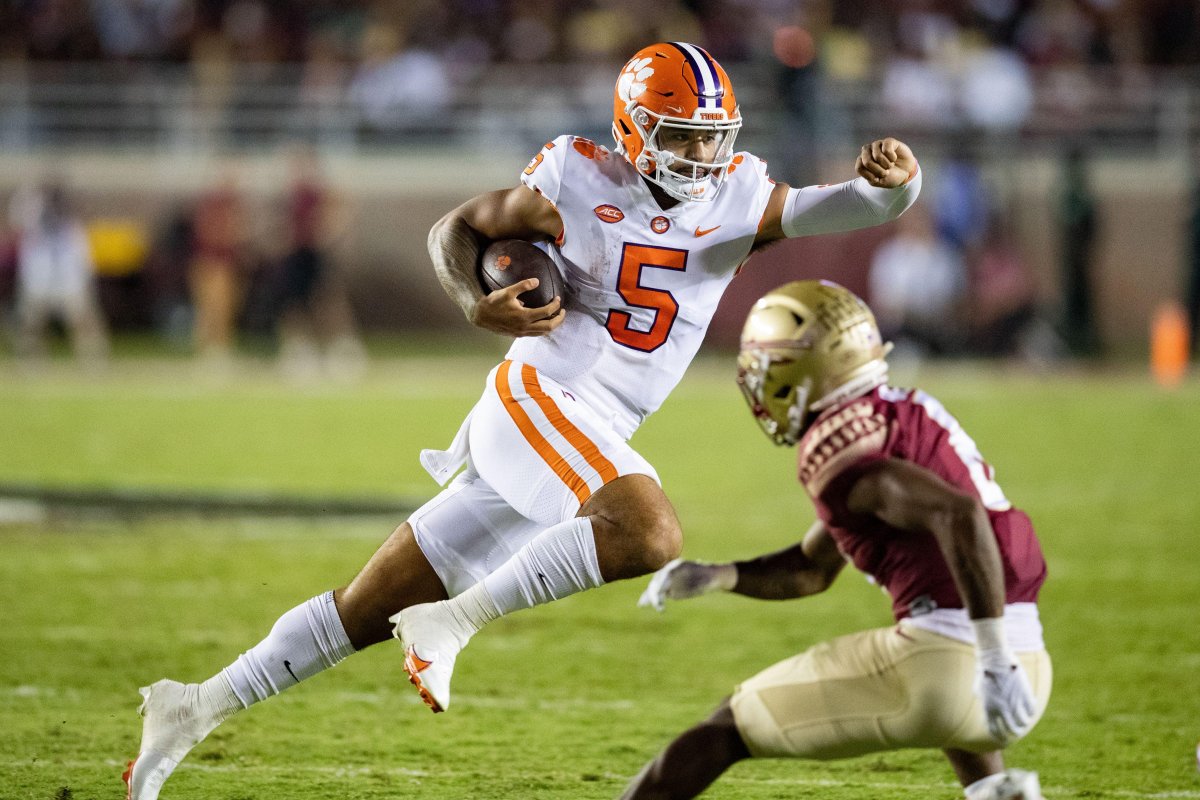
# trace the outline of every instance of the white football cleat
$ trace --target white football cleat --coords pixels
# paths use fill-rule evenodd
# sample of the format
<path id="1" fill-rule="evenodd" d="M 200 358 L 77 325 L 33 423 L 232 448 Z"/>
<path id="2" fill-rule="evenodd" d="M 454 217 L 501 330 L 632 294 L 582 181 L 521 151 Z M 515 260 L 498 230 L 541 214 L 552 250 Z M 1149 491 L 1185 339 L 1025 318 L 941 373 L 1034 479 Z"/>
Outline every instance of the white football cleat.
<path id="1" fill-rule="evenodd" d="M 198 686 L 169 680 L 162 680 L 138 690 L 145 699 L 137 711 L 144 718 L 142 738 L 138 756 L 130 762 L 122 777 L 127 787 L 126 800 L 156 800 L 164 783 L 191 749 L 208 735 L 220 722 L 215 716 L 205 715 L 198 711 Z"/>
<path id="2" fill-rule="evenodd" d="M 1043 800 L 1037 773 L 1016 769 L 1010 769 L 1002 773 L 998 773 L 973 784 L 974 791 L 967 794 L 968 800 Z"/>
<path id="3" fill-rule="evenodd" d="M 474 631 L 460 622 L 448 609 L 445 601 L 411 606 L 388 619 L 395 624 L 394 634 L 401 642 L 405 650 L 404 668 L 411 682 L 417 689 L 425 703 L 436 713 L 443 712 L 448 708 L 450 697 L 450 682 L 457 655 L 466 645 Z"/>

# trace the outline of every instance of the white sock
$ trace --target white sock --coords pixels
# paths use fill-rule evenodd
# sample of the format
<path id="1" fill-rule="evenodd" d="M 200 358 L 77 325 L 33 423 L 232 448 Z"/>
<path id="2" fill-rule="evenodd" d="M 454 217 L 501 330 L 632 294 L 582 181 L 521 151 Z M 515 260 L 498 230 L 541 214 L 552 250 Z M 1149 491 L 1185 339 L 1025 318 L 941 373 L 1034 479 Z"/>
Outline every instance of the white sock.
<path id="1" fill-rule="evenodd" d="M 455 617 L 471 631 L 477 631 L 489 622 L 498 617 L 502 614 L 488 591 L 484 581 L 480 581 L 460 594 L 446 602 L 447 607 Z"/>
<path id="2" fill-rule="evenodd" d="M 355 651 L 344 630 L 330 591 L 315 597 L 284 613 L 264 639 L 200 687 L 202 700 L 206 692 L 218 708 L 234 699 L 243 708 L 266 699 L 337 664 Z"/>
<path id="3" fill-rule="evenodd" d="M 604 583 L 598 562 L 591 521 L 585 517 L 577 517 L 548 528 L 526 544 L 505 563 L 459 598 L 478 602 L 478 593 L 466 598 L 480 585 L 495 607 L 497 616 L 543 604 L 582 591 L 600 586 Z M 467 617 L 467 611 L 464 607 L 460 612 Z"/>

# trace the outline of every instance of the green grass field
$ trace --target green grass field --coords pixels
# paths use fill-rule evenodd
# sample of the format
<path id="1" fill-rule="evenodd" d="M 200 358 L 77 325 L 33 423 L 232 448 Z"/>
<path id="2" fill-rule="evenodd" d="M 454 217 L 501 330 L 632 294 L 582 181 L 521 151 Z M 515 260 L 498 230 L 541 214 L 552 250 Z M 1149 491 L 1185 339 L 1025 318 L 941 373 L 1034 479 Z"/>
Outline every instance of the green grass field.
<path id="1" fill-rule="evenodd" d="M 166 787 L 165 798 L 610 798 L 671 736 L 702 716 L 742 678 L 821 639 L 889 621 L 886 599 L 849 570 L 827 595 L 786 604 L 719 595 L 672 606 L 663 616 L 634 606 L 644 580 L 618 584 L 500 620 L 475 638 L 458 662 L 452 711 L 429 714 L 403 678 L 398 647 L 382 645 L 226 723 L 193 753 Z M 931 369 L 919 377 L 972 432 L 1011 500 L 1031 512 L 1051 565 L 1041 610 L 1057 675 L 1049 711 L 1037 730 L 1010 751 L 1010 763 L 1040 771 L 1047 798 L 1200 798 L 1195 748 L 1200 737 L 1200 384 L 1164 393 L 1135 372 L 1031 376 L 983 367 Z M 0 504 L 0 569 L 5 611 L 0 640 L 0 798 L 114 798 L 123 795 L 119 774 L 138 744 L 137 687 L 164 676 L 193 681 L 207 677 L 262 637 L 282 610 L 348 580 L 400 519 L 275 519 L 59 514 Z M 183 362 L 120 361 L 102 378 L 74 378 L 63 364 L 34 377 L 0 365 L 0 482 L 172 490 L 249 491 L 318 496 L 383 495 L 422 500 L 436 489 L 416 462 L 419 448 L 446 444 L 481 386 L 491 356 L 437 358 L 426 354 L 377 364 L 363 385 L 297 389 L 254 367 L 232 382 L 201 381 Z M 759 433 L 732 384 L 730 359 L 705 358 L 633 442 L 656 465 L 685 526 L 687 556 L 715 559 L 750 555 L 791 544 L 813 516 L 793 475 L 791 451 L 777 450 Z M 710 797 L 910 800 L 961 796 L 939 754 L 913 751 L 832 763 L 766 762 L 740 764 L 711 790 Z"/>

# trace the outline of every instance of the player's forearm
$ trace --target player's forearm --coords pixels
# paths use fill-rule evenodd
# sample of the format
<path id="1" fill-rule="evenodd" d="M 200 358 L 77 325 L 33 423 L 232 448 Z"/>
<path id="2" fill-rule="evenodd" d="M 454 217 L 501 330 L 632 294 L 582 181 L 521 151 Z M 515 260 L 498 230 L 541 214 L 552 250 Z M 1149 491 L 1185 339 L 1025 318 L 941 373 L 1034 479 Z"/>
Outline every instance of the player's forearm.
<path id="1" fill-rule="evenodd" d="M 973 619 L 993 618 L 1003 616 L 1005 599 L 1003 568 L 999 552 L 987 513 L 981 503 L 971 501 L 945 519 L 946 530 L 937 537 L 969 616 Z"/>
<path id="2" fill-rule="evenodd" d="M 735 562 L 737 570 L 737 580 L 732 592 L 760 599 L 780 600 L 797 598 L 822 592 L 831 584 L 839 569 L 829 566 L 824 566 L 811 559 L 804 551 L 803 545 L 799 543 L 783 550 L 748 560 Z"/>
<path id="3" fill-rule="evenodd" d="M 480 244 L 474 232 L 461 217 L 451 214 L 441 219 L 431 229 L 426 243 L 437 276 L 446 293 L 460 306 L 468 320 L 473 321 L 475 306 L 484 293 L 475 275 L 474 266 L 478 259 Z"/>
<path id="4" fill-rule="evenodd" d="M 919 167 L 908 182 L 895 188 L 877 188 L 860 178 L 838 184 L 825 186 L 811 186 L 790 190 L 782 212 L 781 223 L 784 236 L 795 237 L 855 230 L 876 225 L 896 219 L 916 201 L 920 191 L 922 180 Z"/>

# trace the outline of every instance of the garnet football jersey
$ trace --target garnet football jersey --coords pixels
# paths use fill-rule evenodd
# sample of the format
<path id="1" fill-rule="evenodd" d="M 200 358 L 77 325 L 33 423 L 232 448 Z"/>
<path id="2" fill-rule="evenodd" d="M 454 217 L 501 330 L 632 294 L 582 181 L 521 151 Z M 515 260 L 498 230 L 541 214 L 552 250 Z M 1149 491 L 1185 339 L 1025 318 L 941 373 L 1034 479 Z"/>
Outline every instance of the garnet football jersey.
<path id="1" fill-rule="evenodd" d="M 1045 561 L 1028 516 L 1011 505 L 994 479 L 993 469 L 983 460 L 974 441 L 936 399 L 921 391 L 882 386 L 868 394 L 827 409 L 798 442 L 799 477 L 842 553 L 860 570 L 869 575 L 890 594 L 896 619 L 936 608 L 960 608 L 964 607 L 949 569 L 933 536 L 896 529 L 874 516 L 855 514 L 846 507 L 847 496 L 862 468 L 873 461 L 890 457 L 907 461 L 930 470 L 961 491 L 979 498 L 989 515 L 1004 568 L 1006 604 L 1034 602 L 1046 575 Z"/>
<path id="2" fill-rule="evenodd" d="M 699 348 L 723 292 L 750 251 L 774 186 L 763 161 L 745 152 L 735 156 L 724 184 L 713 202 L 684 202 L 663 211 L 640 175 L 625 159 L 586 139 L 564 135 L 547 144 L 523 172 L 522 181 L 553 204 L 564 222 L 563 235 L 547 249 L 565 277 L 567 316 L 560 327 L 547 336 L 516 338 L 506 357 L 529 364 L 565 386 L 608 419 L 622 436 L 630 437 L 644 418 L 657 409 L 681 378 Z"/>

